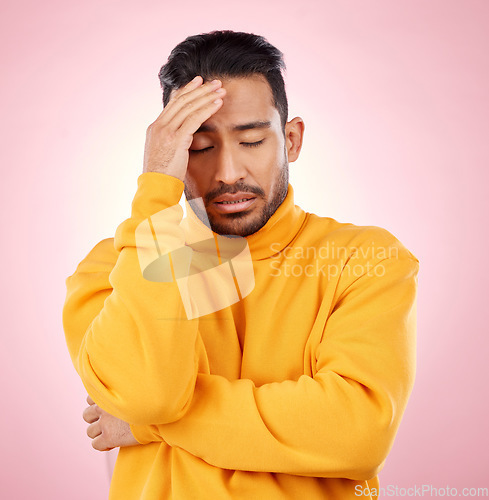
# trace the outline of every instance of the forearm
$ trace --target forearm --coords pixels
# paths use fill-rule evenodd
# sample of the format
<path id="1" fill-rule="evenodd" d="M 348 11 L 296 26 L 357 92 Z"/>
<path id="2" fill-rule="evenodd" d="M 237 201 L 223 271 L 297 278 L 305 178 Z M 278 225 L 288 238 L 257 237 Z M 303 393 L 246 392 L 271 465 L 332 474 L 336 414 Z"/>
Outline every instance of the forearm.
<path id="1" fill-rule="evenodd" d="M 168 425 L 134 426 L 132 432 L 140 443 L 162 440 L 171 445 L 179 447 L 217 467 L 251 471 L 276 472 L 309 476 L 367 479 L 375 475 L 381 467 L 391 447 L 412 388 L 415 370 L 415 335 L 416 313 L 415 304 L 417 264 L 413 262 L 403 268 L 387 263 L 388 277 L 371 284 L 360 280 L 346 293 L 341 306 L 329 317 L 323 340 L 317 349 L 317 371 L 313 377 L 303 376 L 296 381 L 267 384 L 257 387 L 249 380 L 229 381 L 220 376 L 199 374 L 191 406 L 186 414 L 177 422 Z"/>
<path id="2" fill-rule="evenodd" d="M 205 82 L 198 76 L 176 91 L 158 117 L 147 129 L 142 173 L 138 179 L 138 190 L 133 202 L 131 217 L 118 227 L 114 239 L 114 248 L 118 253 L 114 267 L 107 276 L 107 262 L 97 271 L 98 262 L 83 262 L 84 271 L 79 270 L 66 281 L 68 291 L 63 312 L 63 321 L 67 342 L 73 362 L 87 390 L 97 404 L 112 415 L 128 422 L 169 422 L 180 418 L 191 400 L 197 371 L 209 369 L 202 341 L 198 334 L 198 320 L 188 320 L 199 316 L 200 310 L 188 289 L 188 268 L 192 252 L 185 244 L 183 230 L 180 226 L 182 211 L 178 204 L 183 192 L 193 135 L 201 125 L 221 107 L 225 93 L 221 81 Z M 178 250 L 177 263 L 173 262 L 170 253 Z"/>
<path id="3" fill-rule="evenodd" d="M 191 399 L 196 377 L 199 354 L 197 344 L 198 320 L 187 320 L 177 284 L 173 282 L 161 282 L 149 281 L 143 277 L 135 236 L 137 228 L 145 218 L 179 201 L 178 181 L 153 173 L 145 174 L 143 190 L 139 188 L 134 200 L 131 217 L 118 227 L 114 241 L 116 252 L 110 254 L 109 258 L 118 257 L 111 271 L 107 262 L 100 271 L 100 257 L 90 256 L 67 281 L 68 291 L 63 313 L 64 326 L 68 344 L 74 364 L 88 392 L 99 406 L 112 415 L 129 422 L 168 422 L 179 418 Z M 174 228 L 167 233 L 173 247 L 179 243 L 179 228 L 175 219 Z M 159 191 L 164 188 L 172 190 L 166 197 Z M 152 176 L 150 185 L 148 176 Z"/>
<path id="4" fill-rule="evenodd" d="M 258 388 L 249 380 L 228 381 L 220 377 L 199 375 L 192 404 L 194 410 L 173 424 L 147 426 L 130 426 L 134 435 L 140 443 L 163 440 L 170 445 L 182 448 L 214 466 L 227 469 L 263 472 L 274 472 L 317 477 L 344 477 L 354 479 L 366 479 L 374 476 L 385 457 L 386 442 L 393 437 L 392 421 L 394 409 L 386 406 L 378 408 L 375 401 L 361 385 L 343 378 L 332 372 L 315 380 L 304 375 L 299 381 L 265 385 Z"/>

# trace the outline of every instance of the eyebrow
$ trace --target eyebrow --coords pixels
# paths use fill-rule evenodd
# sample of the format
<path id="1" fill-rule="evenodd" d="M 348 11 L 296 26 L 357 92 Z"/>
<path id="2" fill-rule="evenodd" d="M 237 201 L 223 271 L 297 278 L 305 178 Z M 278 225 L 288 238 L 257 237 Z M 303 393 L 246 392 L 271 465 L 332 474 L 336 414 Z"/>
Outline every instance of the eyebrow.
<path id="1" fill-rule="evenodd" d="M 249 123 L 234 125 L 230 127 L 230 130 L 235 131 L 241 131 L 253 129 L 258 129 L 271 128 L 271 121 L 254 121 Z M 212 126 L 203 124 L 199 128 L 195 133 L 213 132 L 217 132 L 216 128 Z"/>

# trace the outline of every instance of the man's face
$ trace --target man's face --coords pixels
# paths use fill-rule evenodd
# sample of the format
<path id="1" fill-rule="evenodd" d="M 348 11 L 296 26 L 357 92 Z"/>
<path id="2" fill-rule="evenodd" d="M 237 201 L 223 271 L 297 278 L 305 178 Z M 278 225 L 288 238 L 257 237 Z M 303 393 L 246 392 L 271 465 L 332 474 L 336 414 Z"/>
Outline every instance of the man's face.
<path id="1" fill-rule="evenodd" d="M 288 185 L 288 161 L 286 143 L 280 123 L 279 113 L 273 104 L 272 93 L 268 83 L 260 74 L 244 78 L 221 79 L 226 92 L 222 107 L 197 130 L 189 150 L 189 160 L 185 183 L 185 194 L 188 200 L 202 196 L 212 231 L 221 234 L 233 234 L 247 237 L 262 228 L 286 197 Z M 202 220 L 203 215 L 194 209 Z"/>

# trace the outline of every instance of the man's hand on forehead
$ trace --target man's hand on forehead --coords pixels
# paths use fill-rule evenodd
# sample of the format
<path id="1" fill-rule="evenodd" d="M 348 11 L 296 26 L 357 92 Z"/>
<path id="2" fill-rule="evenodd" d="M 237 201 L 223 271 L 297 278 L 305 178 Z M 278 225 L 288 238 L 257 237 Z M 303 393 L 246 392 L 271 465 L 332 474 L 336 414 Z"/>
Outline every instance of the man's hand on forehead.
<path id="1" fill-rule="evenodd" d="M 183 87 L 173 92 L 169 101 L 159 116 L 147 129 L 146 138 L 143 173 L 148 172 L 160 172 L 176 177 L 183 181 L 187 170 L 189 155 L 188 151 L 193 141 L 193 135 L 204 122 L 220 109 L 226 92 L 219 79 L 204 83 L 202 76 L 197 76 Z"/>

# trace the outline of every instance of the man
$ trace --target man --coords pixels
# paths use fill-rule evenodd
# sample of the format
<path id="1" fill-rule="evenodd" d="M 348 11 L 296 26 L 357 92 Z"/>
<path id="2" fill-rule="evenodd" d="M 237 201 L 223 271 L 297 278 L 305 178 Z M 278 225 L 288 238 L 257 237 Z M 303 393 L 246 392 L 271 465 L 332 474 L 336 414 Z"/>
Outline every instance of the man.
<path id="1" fill-rule="evenodd" d="M 392 445 L 413 385 L 415 366 L 415 336 L 418 259 L 387 231 L 376 226 L 358 226 L 307 213 L 294 204 L 292 187 L 288 182 L 288 164 L 299 157 L 305 125 L 299 117 L 288 121 L 281 52 L 259 35 L 222 31 L 189 37 L 175 48 L 160 73 L 165 109 L 147 130 L 143 172 L 139 177 L 130 218 L 121 223 L 114 236 L 97 244 L 68 279 L 63 321 L 71 358 L 89 394 L 83 417 L 90 424 L 87 431 L 95 449 L 102 451 L 120 447 L 111 483 L 110 499 L 359 498 L 377 498 L 378 476 Z M 189 203 L 187 220 L 178 204 L 184 190 Z"/>

